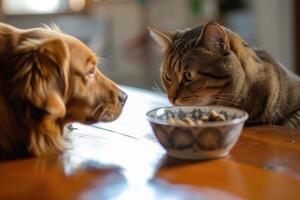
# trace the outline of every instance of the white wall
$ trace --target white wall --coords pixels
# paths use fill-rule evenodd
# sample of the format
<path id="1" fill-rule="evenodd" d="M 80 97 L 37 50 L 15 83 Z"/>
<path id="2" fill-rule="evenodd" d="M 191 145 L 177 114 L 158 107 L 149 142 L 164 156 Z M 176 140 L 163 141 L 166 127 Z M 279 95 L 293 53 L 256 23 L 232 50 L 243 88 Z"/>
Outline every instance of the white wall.
<path id="1" fill-rule="evenodd" d="M 292 71 L 295 71 L 295 58 L 294 37 L 293 0 L 254 0 L 248 2 L 252 3 L 255 18 L 254 22 L 257 29 L 255 32 L 257 33 L 256 37 L 258 46 L 266 50 L 279 60 L 282 64 Z"/>
<path id="2" fill-rule="evenodd" d="M 120 48 L 120 46 L 124 45 L 124 42 L 135 37 L 139 33 L 140 29 L 140 25 L 141 17 L 140 7 L 133 1 L 126 1 L 122 2 L 109 3 L 103 2 L 95 2 L 92 8 L 91 13 L 95 18 L 108 20 L 110 25 L 110 29 L 113 46 Z"/>

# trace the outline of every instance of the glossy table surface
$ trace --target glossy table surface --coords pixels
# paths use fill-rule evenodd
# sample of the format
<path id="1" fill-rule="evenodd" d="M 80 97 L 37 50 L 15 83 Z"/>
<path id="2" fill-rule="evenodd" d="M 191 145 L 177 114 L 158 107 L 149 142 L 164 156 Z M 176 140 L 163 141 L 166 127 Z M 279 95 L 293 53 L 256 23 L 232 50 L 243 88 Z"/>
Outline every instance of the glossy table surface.
<path id="1" fill-rule="evenodd" d="M 156 141 L 144 114 L 150 109 L 168 105 L 166 98 L 144 90 L 127 87 L 122 87 L 129 95 L 128 101 L 120 118 L 112 123 L 101 123 L 90 126 L 86 126 L 79 124 L 73 124 L 74 129 L 70 134 L 72 142 L 72 147 L 60 155 L 11 161 L 0 162 L 0 199 L 77 199 L 156 200 L 232 199 L 300 199 L 300 130 L 296 130 L 273 126 L 253 127 L 245 128 L 238 142 L 231 152 L 227 157 L 213 160 L 201 161 L 187 161 L 170 158 Z"/>

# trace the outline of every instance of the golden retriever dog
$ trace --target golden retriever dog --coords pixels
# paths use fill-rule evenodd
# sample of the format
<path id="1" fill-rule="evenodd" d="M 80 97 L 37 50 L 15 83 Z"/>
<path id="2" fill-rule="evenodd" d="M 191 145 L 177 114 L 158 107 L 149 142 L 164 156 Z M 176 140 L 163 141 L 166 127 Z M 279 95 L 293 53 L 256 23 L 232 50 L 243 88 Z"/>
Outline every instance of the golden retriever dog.
<path id="1" fill-rule="evenodd" d="M 65 142 L 63 128 L 67 123 L 78 122 L 89 124 L 101 121 L 111 121 L 117 118 L 120 114 L 128 96 L 118 88 L 115 83 L 103 75 L 97 67 L 97 56 L 79 40 L 63 33 L 55 26 L 22 30 L 0 22 L 0 144 L 0 159 L 5 159 L 29 156 L 38 156 L 52 154 L 60 152 L 65 149 Z"/>

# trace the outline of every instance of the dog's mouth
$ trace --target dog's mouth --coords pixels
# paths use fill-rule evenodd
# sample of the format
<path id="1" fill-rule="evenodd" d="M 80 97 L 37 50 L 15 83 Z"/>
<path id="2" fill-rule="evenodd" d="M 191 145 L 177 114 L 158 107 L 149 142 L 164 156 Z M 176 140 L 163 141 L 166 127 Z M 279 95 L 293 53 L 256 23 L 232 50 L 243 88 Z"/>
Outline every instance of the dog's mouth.
<path id="1" fill-rule="evenodd" d="M 85 119 L 85 123 L 90 124 L 96 123 L 99 122 L 108 122 L 113 121 L 118 118 L 122 111 L 123 105 L 115 106 L 117 105 L 108 105 L 100 104 L 96 106 L 95 107 L 91 113 L 91 115 L 87 116 Z"/>

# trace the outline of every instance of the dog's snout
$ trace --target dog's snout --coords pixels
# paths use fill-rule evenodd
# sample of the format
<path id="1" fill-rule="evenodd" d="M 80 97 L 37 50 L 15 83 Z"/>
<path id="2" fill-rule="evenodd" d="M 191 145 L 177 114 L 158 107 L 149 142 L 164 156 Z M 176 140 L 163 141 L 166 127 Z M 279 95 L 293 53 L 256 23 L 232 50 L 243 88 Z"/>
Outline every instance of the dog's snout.
<path id="1" fill-rule="evenodd" d="M 120 90 L 119 93 L 118 99 L 122 105 L 124 105 L 127 99 L 127 94 L 124 92 Z"/>

